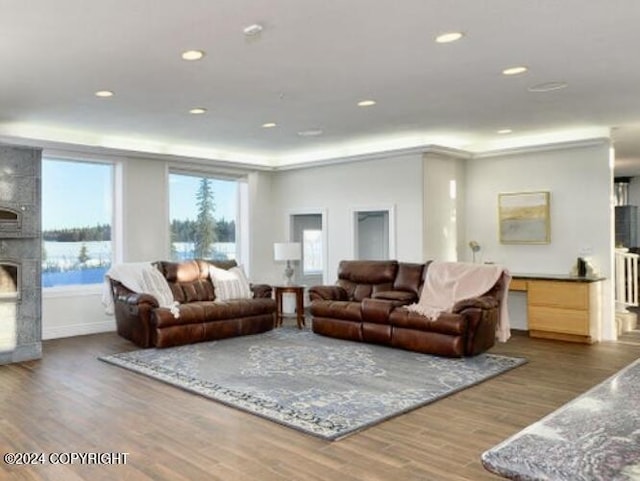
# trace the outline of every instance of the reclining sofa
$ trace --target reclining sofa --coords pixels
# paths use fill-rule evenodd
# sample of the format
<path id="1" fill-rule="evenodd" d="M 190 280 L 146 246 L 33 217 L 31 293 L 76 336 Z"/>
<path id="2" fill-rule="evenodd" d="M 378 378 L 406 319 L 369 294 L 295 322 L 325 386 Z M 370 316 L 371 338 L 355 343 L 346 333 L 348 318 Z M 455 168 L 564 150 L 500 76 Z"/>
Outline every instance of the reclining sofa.
<path id="1" fill-rule="evenodd" d="M 311 286 L 309 293 L 311 302 L 312 326 L 313 332 L 322 335 L 349 340 L 386 345 L 413 351 L 451 357 L 473 356 L 485 351 L 494 345 L 503 291 L 503 278 L 488 292 L 480 297 L 463 300 L 455 304 L 450 312 L 442 312 L 434 321 L 405 307 L 419 300 L 430 262 L 421 264 L 391 261 L 341 261 L 338 268 L 338 279 L 335 286 Z"/>
<path id="2" fill-rule="evenodd" d="M 153 295 L 133 292 L 116 280 L 109 279 L 118 334 L 143 348 L 152 347 L 166 347 L 265 332 L 274 328 L 276 305 L 271 296 L 271 287 L 266 285 L 252 285 L 253 298 L 228 300 L 221 302 L 217 301 L 214 286 L 209 276 L 209 267 L 213 265 L 227 270 L 236 265 L 235 261 L 216 262 L 201 260 L 190 260 L 182 262 L 159 261 L 154 264 L 167 281 L 177 304 L 177 315 L 169 307 L 160 307 L 158 300 Z"/>

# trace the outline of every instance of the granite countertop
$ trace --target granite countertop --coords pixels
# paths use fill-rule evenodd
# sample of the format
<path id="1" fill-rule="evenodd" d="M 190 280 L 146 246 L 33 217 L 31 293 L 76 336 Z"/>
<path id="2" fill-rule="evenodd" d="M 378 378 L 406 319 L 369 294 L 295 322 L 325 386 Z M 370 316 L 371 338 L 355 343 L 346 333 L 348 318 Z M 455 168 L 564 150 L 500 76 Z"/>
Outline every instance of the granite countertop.
<path id="1" fill-rule="evenodd" d="M 482 462 L 487 470 L 509 479 L 523 481 L 640 481 L 640 358 L 616 374 L 500 444 L 482 454 Z"/>
<path id="2" fill-rule="evenodd" d="M 595 276 L 577 276 L 558 274 L 543 274 L 521 273 L 511 273 L 513 279 L 521 279 L 544 280 L 553 280 L 575 282 L 594 282 L 601 281 L 606 279 L 605 277 Z"/>

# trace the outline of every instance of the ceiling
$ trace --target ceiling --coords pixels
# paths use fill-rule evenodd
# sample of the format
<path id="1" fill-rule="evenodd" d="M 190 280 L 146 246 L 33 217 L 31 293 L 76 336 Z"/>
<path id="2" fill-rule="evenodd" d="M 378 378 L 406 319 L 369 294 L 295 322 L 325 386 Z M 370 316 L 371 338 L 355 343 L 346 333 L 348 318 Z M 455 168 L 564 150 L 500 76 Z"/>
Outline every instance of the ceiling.
<path id="1" fill-rule="evenodd" d="M 640 174 L 640 63 L 636 54 L 640 45 L 640 0 L 343 0 L 103 0 L 95 3 L 84 0 L 0 0 L 0 137 L 39 140 L 273 166 L 389 150 L 435 145 L 475 152 L 509 146 L 607 135 L 612 132 L 621 175 Z M 452 30 L 465 33 L 461 41 L 445 44 L 435 43 L 435 36 Z M 530 87 L 550 82 L 565 82 L 566 89 L 531 93 Z M 183 61 L 181 52 L 191 49 L 205 50 L 206 56 L 200 61 Z M 530 69 L 522 75 L 504 76 L 501 70 L 522 64 Z M 253 23 L 264 27 L 258 35 L 246 36 L 242 30 Z M 93 92 L 104 89 L 115 92 L 112 98 L 98 98 Z M 375 106 L 357 107 L 358 101 L 374 98 Z M 203 115 L 189 114 L 194 106 L 208 109 Z M 298 135 L 320 129 L 321 136 Z M 270 129 L 261 126 L 269 121 L 278 124 Z M 510 134 L 496 134 L 500 129 L 512 129 Z"/>

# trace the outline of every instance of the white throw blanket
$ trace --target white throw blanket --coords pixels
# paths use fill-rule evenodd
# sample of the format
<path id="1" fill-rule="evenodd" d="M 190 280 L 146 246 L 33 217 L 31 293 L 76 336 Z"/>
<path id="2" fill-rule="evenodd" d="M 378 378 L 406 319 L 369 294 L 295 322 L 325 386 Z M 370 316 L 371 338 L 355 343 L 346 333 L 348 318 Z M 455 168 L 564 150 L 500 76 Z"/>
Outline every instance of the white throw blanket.
<path id="1" fill-rule="evenodd" d="M 107 314 L 113 315 L 114 311 L 114 307 L 113 300 L 109 283 L 109 278 L 119 282 L 132 291 L 138 293 L 142 293 L 151 295 L 156 298 L 160 307 L 165 307 L 170 309 L 175 318 L 179 318 L 178 302 L 174 301 L 172 292 L 164 276 L 149 262 L 143 262 L 139 263 L 125 263 L 112 266 L 105 275 L 105 281 L 103 290 L 102 301 Z"/>
<path id="2" fill-rule="evenodd" d="M 507 269 L 498 265 L 492 265 L 452 262 L 440 262 L 434 261 L 429 266 L 419 302 L 408 306 L 408 309 L 419 313 L 431 319 L 435 319 L 443 312 L 450 312 L 456 303 L 462 300 L 481 296 L 489 291 L 498 281 L 502 277 L 504 282 L 498 322 L 496 329 L 496 338 L 502 342 L 506 342 L 510 336 L 510 329 L 507 302 L 508 287 L 511 277 Z"/>

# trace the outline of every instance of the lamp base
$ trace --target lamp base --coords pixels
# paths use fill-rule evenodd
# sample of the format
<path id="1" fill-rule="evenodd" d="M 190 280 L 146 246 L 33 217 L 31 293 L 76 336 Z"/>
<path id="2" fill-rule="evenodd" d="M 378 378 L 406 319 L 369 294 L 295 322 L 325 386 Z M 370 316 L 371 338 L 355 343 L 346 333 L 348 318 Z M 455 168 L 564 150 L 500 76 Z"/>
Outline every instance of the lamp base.
<path id="1" fill-rule="evenodd" d="M 285 285 L 289 286 L 293 284 L 292 277 L 294 273 L 294 270 L 289 260 L 287 260 L 286 263 L 286 267 L 284 271 L 285 277 Z"/>

